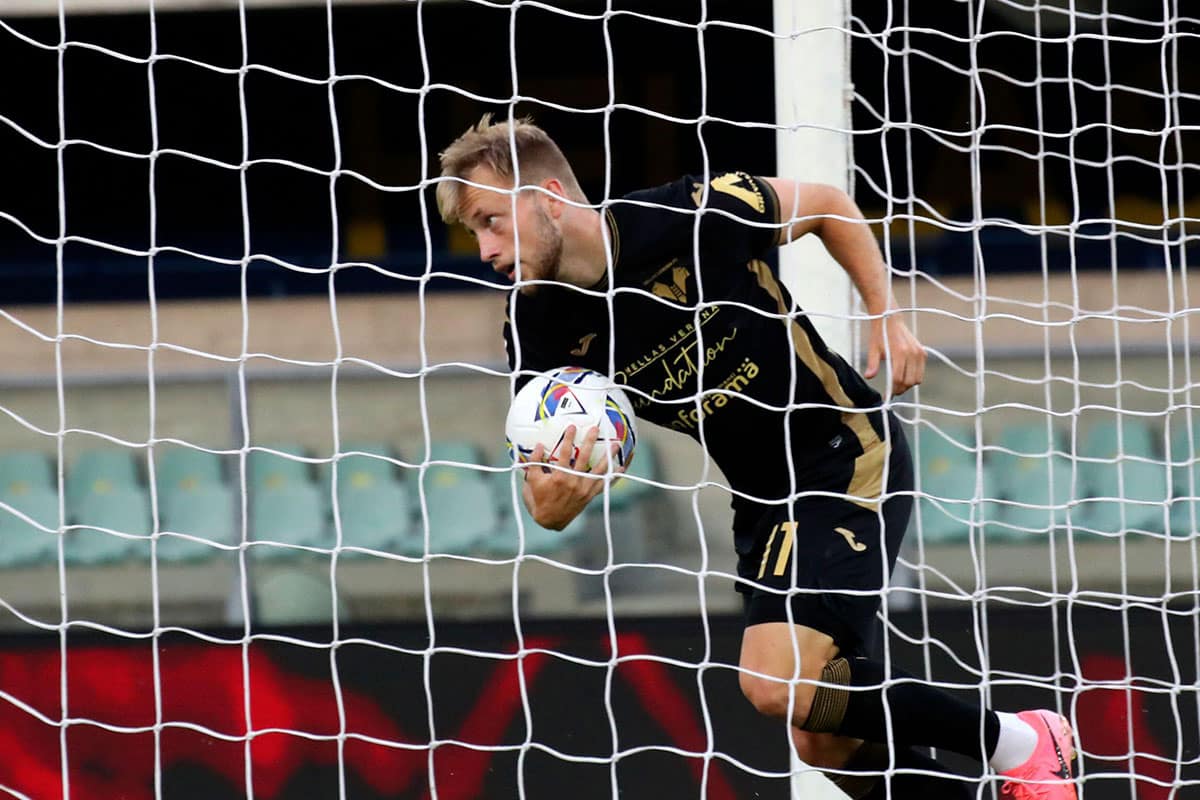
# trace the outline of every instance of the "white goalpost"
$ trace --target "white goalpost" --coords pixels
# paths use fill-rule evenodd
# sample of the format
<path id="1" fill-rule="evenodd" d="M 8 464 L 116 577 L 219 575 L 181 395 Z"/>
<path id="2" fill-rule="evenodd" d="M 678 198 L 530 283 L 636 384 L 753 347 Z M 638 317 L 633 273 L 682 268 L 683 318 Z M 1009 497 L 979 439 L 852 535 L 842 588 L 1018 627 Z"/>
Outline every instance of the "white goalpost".
<path id="1" fill-rule="evenodd" d="M 436 214 L 437 152 L 483 115 L 535 115 L 574 163 L 598 210 L 629 191 L 707 169 L 744 169 L 843 188 L 857 201 L 886 258 L 900 310 L 930 354 L 924 384 L 884 404 L 903 421 L 917 471 L 914 511 L 894 578 L 881 592 L 881 659 L 963 697 L 1005 710 L 1056 708 L 1077 730 L 1076 787 L 1084 800 L 1182 800 L 1200 791 L 1200 426 L 1196 393 L 1200 113 L 1200 13 L 1178 0 L 702 1 L 544 0 L 0 0 L 0 68 L 14 83 L 0 98 L 0 339 L 0 795 L 42 797 L 436 798 L 578 796 L 847 798 L 822 774 L 796 759 L 786 723 L 759 717 L 737 690 L 741 620 L 728 481 L 692 440 L 642 422 L 634 468 L 561 533 L 540 529 L 520 504 L 521 485 L 502 448 L 513 377 L 501 339 L 507 289 Z M 847 275 L 812 236 L 779 249 L 778 274 L 833 351 L 863 368 L 866 316 Z M 996 775 L 951 753 L 932 754 L 980 797 L 1000 796 Z M 887 787 L 907 774 L 893 766 L 881 771 Z"/>

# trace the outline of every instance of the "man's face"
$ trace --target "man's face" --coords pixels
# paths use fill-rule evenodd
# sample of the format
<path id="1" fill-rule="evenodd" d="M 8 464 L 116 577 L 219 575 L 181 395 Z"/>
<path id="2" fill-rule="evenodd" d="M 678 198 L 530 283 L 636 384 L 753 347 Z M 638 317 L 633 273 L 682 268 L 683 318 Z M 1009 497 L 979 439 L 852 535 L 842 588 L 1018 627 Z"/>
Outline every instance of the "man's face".
<path id="1" fill-rule="evenodd" d="M 482 261 L 492 264 L 494 270 L 510 280 L 553 280 L 557 278 L 562 250 L 562 235 L 555 221 L 546 209 L 545 196 L 533 191 L 525 191 L 518 194 L 515 205 L 511 194 L 504 190 L 510 188 L 512 182 L 501 179 L 487 166 L 479 166 L 466 176 L 468 180 L 502 190 L 483 189 L 472 186 L 463 186 L 461 192 L 461 216 L 465 225 L 478 241 Z M 523 285 L 520 290 L 526 294 L 535 294 L 538 285 Z"/>

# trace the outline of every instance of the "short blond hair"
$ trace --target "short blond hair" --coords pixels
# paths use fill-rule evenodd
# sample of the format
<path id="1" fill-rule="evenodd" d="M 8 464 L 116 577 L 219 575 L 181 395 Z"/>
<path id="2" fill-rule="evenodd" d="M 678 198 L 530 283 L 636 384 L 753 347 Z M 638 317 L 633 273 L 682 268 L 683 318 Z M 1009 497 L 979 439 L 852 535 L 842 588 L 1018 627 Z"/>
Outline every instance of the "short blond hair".
<path id="1" fill-rule="evenodd" d="M 437 184 L 436 194 L 439 211 L 443 220 L 448 224 L 461 221 L 460 206 L 462 182 L 478 166 L 487 166 L 501 179 L 514 177 L 513 158 L 514 142 L 522 186 L 535 185 L 553 177 L 563 185 L 569 200 L 581 203 L 587 202 L 569 163 L 555 142 L 528 117 L 518 119 L 510 126 L 508 120 L 494 123 L 489 112 L 439 154 L 443 180 Z"/>

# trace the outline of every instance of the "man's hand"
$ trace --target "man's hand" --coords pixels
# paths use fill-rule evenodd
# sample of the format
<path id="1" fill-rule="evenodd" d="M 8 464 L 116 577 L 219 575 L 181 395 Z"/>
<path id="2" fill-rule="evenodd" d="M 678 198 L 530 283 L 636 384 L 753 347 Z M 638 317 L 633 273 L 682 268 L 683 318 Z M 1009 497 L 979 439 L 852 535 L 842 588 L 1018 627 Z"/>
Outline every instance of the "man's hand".
<path id="1" fill-rule="evenodd" d="M 872 320 L 867 363 L 864 376 L 869 379 L 875 377 L 879 370 L 881 361 L 890 358 L 892 377 L 891 396 L 899 396 L 923 380 L 926 360 L 925 349 L 911 332 L 899 314 L 890 314 Z"/>
<path id="2" fill-rule="evenodd" d="M 609 469 L 609 462 L 619 446 L 614 443 L 607 459 L 602 459 L 591 471 L 578 472 L 570 469 L 576 462 L 585 468 L 589 462 L 600 428 L 594 427 L 587 431 L 574 458 L 577 429 L 571 425 L 566 431 L 554 464 L 567 469 L 553 469 L 542 465 L 548 463 L 544 447 L 538 443 L 532 454 L 531 462 L 524 467 L 525 475 L 523 498 L 529 511 L 539 525 L 551 530 L 562 530 L 581 512 L 591 500 L 602 492 L 605 484 L 603 477 Z M 624 472 L 625 467 L 613 467 L 614 474 Z"/>

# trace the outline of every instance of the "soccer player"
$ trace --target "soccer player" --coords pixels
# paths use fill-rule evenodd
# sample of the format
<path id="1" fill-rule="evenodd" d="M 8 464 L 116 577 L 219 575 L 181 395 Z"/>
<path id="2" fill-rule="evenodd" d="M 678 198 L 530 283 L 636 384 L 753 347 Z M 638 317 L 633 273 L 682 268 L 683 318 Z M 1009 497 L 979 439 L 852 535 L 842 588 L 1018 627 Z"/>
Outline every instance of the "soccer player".
<path id="1" fill-rule="evenodd" d="M 912 506 L 913 466 L 903 432 L 877 392 L 842 357 L 828 348 L 764 259 L 773 248 L 814 233 L 851 278 L 872 317 L 865 379 L 878 373 L 882 359 L 890 359 L 891 392 L 897 396 L 922 381 L 926 353 L 899 316 L 879 249 L 853 200 L 835 187 L 736 173 L 687 177 L 612 201 L 601 211 L 589 205 L 565 156 L 548 135 L 529 120 L 494 123 L 489 114 L 441 152 L 442 179 L 436 188 L 439 210 L 446 223 L 460 222 L 477 238 L 481 259 L 515 284 L 504 329 L 511 367 L 539 372 L 570 364 L 608 374 L 627 391 L 639 417 L 701 440 L 732 486 L 735 548 L 746 622 L 739 665 L 741 690 L 761 714 L 790 720 L 794 747 L 802 760 L 823 770 L 853 798 L 882 797 L 889 742 L 898 767 L 937 771 L 914 747 L 937 747 L 978 758 L 1006 777 L 1005 792 L 1019 798 L 1075 799 L 1070 767 L 1075 748 L 1067 720 L 1052 711 L 999 712 L 967 702 L 869 658 L 880 592 L 895 562 Z M 544 527 L 561 530 L 603 489 L 604 463 L 590 472 L 571 470 L 574 461 L 588 462 L 598 431 L 569 431 L 554 457 L 555 468 L 526 468 L 522 495 L 533 517 Z M 892 797 L 971 797 L 962 782 L 907 772 L 892 779 Z M 540 446 L 533 460 L 549 460 Z"/>

